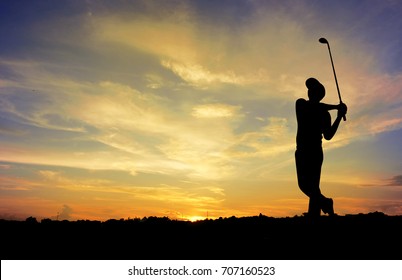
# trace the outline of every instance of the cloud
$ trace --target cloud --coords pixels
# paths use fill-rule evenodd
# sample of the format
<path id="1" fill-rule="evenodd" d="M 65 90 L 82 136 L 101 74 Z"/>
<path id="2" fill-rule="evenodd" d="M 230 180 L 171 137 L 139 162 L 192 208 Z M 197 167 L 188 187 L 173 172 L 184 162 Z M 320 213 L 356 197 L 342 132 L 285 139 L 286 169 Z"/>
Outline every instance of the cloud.
<path id="1" fill-rule="evenodd" d="M 176 57 L 183 61 L 193 61 L 197 56 L 196 47 L 196 43 L 202 41 L 196 38 L 192 22 L 188 20 L 185 11 L 177 10 L 174 15 L 165 15 L 166 17 L 157 19 L 143 15 L 138 15 L 130 19 L 113 15 L 109 16 L 91 17 L 88 23 L 92 28 L 91 39 L 95 42 L 111 44 L 122 44 L 159 57 L 166 58 Z"/>
<path id="2" fill-rule="evenodd" d="M 212 73 L 200 65 L 185 65 L 177 63 L 166 61 L 162 61 L 161 64 L 165 67 L 172 70 L 175 74 L 179 76 L 185 81 L 196 86 L 200 85 L 206 87 L 212 83 L 231 83 L 236 84 L 238 79 L 234 73 L 221 74 L 219 73 Z"/>
<path id="3" fill-rule="evenodd" d="M 38 173 L 46 179 L 53 180 L 59 177 L 60 173 L 60 172 L 53 171 L 47 170 L 40 170 Z"/>
<path id="4" fill-rule="evenodd" d="M 7 164 L 0 164 L 0 169 L 4 169 L 7 170 L 11 168 L 11 165 Z"/>
<path id="5" fill-rule="evenodd" d="M 28 212 L 32 214 L 39 213 L 43 216 L 42 206 L 53 214 L 52 219 L 56 219 L 55 211 L 62 202 L 64 206 L 57 211 L 59 220 L 64 219 L 68 220 L 91 216 L 99 218 L 99 211 L 113 210 L 119 213 L 125 213 L 129 216 L 135 215 L 137 211 L 142 213 L 147 212 L 154 215 L 170 209 L 178 209 L 185 214 L 197 211 L 207 212 L 205 209 L 216 210 L 221 209 L 226 197 L 225 190 L 218 184 L 205 182 L 201 184 L 193 182 L 183 182 L 167 177 L 157 177 L 142 175 L 127 181 L 128 176 L 122 172 L 108 171 L 106 177 L 103 171 L 94 171 L 57 167 L 52 167 L 52 170 L 40 168 L 43 166 L 25 165 L 19 165 L 19 169 L 28 174 L 30 169 L 37 169 L 38 176 L 28 176 L 22 181 L 18 178 L 9 177 L 7 181 L 2 179 L 1 189 L 3 193 L 2 200 L 3 206 L 0 212 L 16 210 Z M 19 185 L 30 186 L 29 192 L 21 192 Z M 12 196 L 5 195 L 12 192 L 19 194 Z M 23 201 L 31 202 L 24 206 Z M 39 206 L 34 207 L 35 203 Z"/>
<path id="6" fill-rule="evenodd" d="M 70 206 L 66 205 L 63 205 L 63 206 L 59 213 L 58 214 L 57 218 L 61 220 L 68 220 L 72 219 L 72 216 L 73 210 Z"/>
<path id="7" fill-rule="evenodd" d="M 42 44 L 27 55 L 29 60 L 1 57 L 2 72 L 0 100 L 2 144 L 0 160 L 80 168 L 88 170 L 110 170 L 123 171 L 139 178 L 143 174 L 164 175 L 190 182 L 221 182 L 248 174 L 260 179 L 279 174 L 278 169 L 294 164 L 292 151 L 295 147 L 296 124 L 294 106 L 295 98 L 306 97 L 305 78 L 315 75 L 327 88 L 326 103 L 337 103 L 338 99 L 326 48 L 316 41 L 323 33 L 328 34 L 333 51 L 340 86 L 344 102 L 349 105 L 348 120 L 342 123 L 336 136 L 330 143 L 324 142 L 325 148 L 332 149 L 402 127 L 402 76 L 399 72 L 387 73 L 380 55 L 361 40 L 335 31 L 314 6 L 303 2 L 290 5 L 275 4 L 266 6 L 261 2 L 244 2 L 248 9 L 232 8 L 215 18 L 208 13 L 203 14 L 191 3 L 160 3 L 145 1 L 130 7 L 110 8 L 92 3 L 91 16 L 74 17 L 79 28 L 69 28 L 72 19 L 53 21 L 44 20 L 36 24 L 35 36 Z M 163 188 L 123 188 L 115 187 L 115 191 L 150 200 L 166 197 L 178 203 L 190 196 L 189 203 L 202 203 L 194 198 L 203 197 L 206 202 L 219 205 L 220 200 L 201 191 L 187 191 L 172 184 Z M 109 192 L 110 184 L 100 186 L 93 182 L 68 181 L 61 173 L 42 169 L 41 178 L 78 190 L 84 188 L 89 192 Z M 392 183 L 399 184 L 397 177 Z"/>
<path id="8" fill-rule="evenodd" d="M 29 191 L 33 189 L 38 186 L 38 183 L 37 183 L 25 178 L 17 178 L 13 176 L 0 175 L 1 180 L 0 189 L 3 191 L 8 191 L 18 193 L 22 191 Z"/>
<path id="9" fill-rule="evenodd" d="M 234 117 L 237 113 L 237 112 L 240 108 L 239 106 L 235 106 L 223 104 L 206 104 L 202 105 L 198 105 L 194 107 L 192 111 L 192 115 L 197 118 L 227 118 Z"/>
<path id="10" fill-rule="evenodd" d="M 295 148 L 295 136 L 293 131 L 291 131 L 286 118 L 273 117 L 269 117 L 265 125 L 258 130 L 243 133 L 238 135 L 236 143 L 230 148 L 231 154 L 234 156 L 251 157 L 262 158 L 288 152 Z"/>
<path id="11" fill-rule="evenodd" d="M 402 186 L 402 175 L 397 175 L 388 180 L 390 182 L 386 185 L 389 186 Z"/>

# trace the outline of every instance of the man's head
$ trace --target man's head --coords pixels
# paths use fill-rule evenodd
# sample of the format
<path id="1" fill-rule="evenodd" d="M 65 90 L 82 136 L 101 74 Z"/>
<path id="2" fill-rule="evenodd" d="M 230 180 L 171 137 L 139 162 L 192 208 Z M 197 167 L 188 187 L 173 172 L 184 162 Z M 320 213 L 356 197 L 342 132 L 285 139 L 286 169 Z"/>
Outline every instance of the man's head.
<path id="1" fill-rule="evenodd" d="M 317 79 L 310 77 L 312 78 L 308 78 L 305 83 L 307 88 L 308 88 L 308 94 L 309 100 L 315 102 L 319 102 L 324 98 L 325 94 L 325 88 Z"/>

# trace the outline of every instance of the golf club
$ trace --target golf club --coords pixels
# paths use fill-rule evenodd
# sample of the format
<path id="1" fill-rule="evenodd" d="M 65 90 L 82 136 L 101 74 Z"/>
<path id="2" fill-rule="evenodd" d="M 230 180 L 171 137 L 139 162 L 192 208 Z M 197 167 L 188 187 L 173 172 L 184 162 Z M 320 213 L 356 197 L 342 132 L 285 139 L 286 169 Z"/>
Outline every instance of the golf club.
<path id="1" fill-rule="evenodd" d="M 335 70 L 334 65 L 330 48 L 328 40 L 324 38 L 320 38 L 319 41 L 319 42 L 323 44 L 327 44 L 328 49 L 330 57 L 332 67 L 335 79 L 337 89 L 340 102 L 340 103 L 344 103 L 342 101 L 340 92 L 337 79 Z M 343 120 L 346 121 L 346 116 L 343 116 Z"/>

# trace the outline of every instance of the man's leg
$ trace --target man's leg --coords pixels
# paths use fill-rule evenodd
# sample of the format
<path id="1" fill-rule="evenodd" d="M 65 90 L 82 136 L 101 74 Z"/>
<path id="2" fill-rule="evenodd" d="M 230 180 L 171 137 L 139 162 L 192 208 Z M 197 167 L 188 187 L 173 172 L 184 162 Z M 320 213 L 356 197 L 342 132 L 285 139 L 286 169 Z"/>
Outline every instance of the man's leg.
<path id="1" fill-rule="evenodd" d="M 311 191 L 309 206 L 309 214 L 314 217 L 317 217 L 321 215 L 322 198 L 324 197 L 321 192 L 320 188 L 320 184 L 321 170 L 323 159 L 323 154 L 321 149 L 317 149 L 309 153 L 308 172 L 308 184 L 310 185 Z"/>
<path id="2" fill-rule="evenodd" d="M 312 195 L 311 194 L 309 201 L 309 207 L 308 212 L 309 216 L 314 217 L 319 217 L 321 214 L 321 194 L 317 193 L 316 193 Z"/>
<path id="3" fill-rule="evenodd" d="M 320 163 L 319 166 L 316 160 L 315 162 L 311 152 L 297 150 L 295 154 L 296 164 L 297 177 L 300 190 L 309 197 L 308 215 L 313 217 L 320 216 L 321 210 L 321 195 L 319 187 L 320 173 Z"/>

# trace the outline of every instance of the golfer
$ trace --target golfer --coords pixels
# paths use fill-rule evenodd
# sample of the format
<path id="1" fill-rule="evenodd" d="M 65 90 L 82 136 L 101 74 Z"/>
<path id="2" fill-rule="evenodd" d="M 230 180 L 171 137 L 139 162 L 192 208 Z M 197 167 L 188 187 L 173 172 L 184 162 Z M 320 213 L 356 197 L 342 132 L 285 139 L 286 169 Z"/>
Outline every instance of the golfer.
<path id="1" fill-rule="evenodd" d="M 343 117 L 347 111 L 347 106 L 343 103 L 336 105 L 325 104 L 320 102 L 325 97 L 325 88 L 319 81 L 314 78 L 308 78 L 305 83 L 308 90 L 308 100 L 301 98 L 296 101 L 297 132 L 296 141 L 297 149 L 296 147 L 295 158 L 298 183 L 300 190 L 309 197 L 308 216 L 313 218 L 321 216 L 321 209 L 325 214 L 334 215 L 333 200 L 324 196 L 321 192 L 320 187 L 320 179 L 323 160 L 322 140 L 323 136 L 327 140 L 331 140 L 335 134 Z M 338 110 L 337 117 L 333 123 L 331 123 L 331 116 L 328 111 L 334 109 Z"/>

